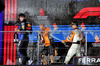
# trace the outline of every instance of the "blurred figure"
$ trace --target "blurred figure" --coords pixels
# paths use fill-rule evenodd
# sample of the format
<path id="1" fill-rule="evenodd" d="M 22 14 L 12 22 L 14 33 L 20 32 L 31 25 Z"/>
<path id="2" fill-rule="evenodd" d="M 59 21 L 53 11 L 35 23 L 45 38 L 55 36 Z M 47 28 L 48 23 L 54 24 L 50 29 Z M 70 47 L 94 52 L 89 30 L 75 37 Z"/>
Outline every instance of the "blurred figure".
<path id="1" fill-rule="evenodd" d="M 45 55 L 48 55 L 49 53 L 50 57 L 51 63 L 54 63 L 54 59 L 52 58 L 54 58 L 53 54 L 54 56 L 53 47 L 51 44 L 51 42 L 49 38 L 49 34 L 50 28 L 49 27 L 45 27 L 45 25 L 43 24 L 41 24 L 40 27 L 41 32 L 40 33 L 43 37 L 45 44 L 45 46 L 42 53 L 43 62 L 46 66 L 48 64 L 46 58 L 45 60 Z M 52 40 L 52 42 L 53 42 L 53 41 Z"/>
<path id="2" fill-rule="evenodd" d="M 19 45 L 19 49 L 17 50 L 19 50 L 18 54 L 19 54 L 22 59 L 23 57 L 22 65 L 26 65 L 26 62 L 30 59 L 27 55 L 27 49 L 29 41 L 29 36 L 28 35 L 32 33 L 30 32 L 26 32 L 28 31 L 32 31 L 32 28 L 30 22 L 29 22 L 25 19 L 25 15 L 23 13 L 19 14 L 19 19 L 17 23 L 15 24 L 20 26 L 20 29 L 16 28 L 15 27 L 15 31 L 23 31 L 25 32 L 20 32 L 21 34 L 21 39 L 18 44 Z"/>
<path id="3" fill-rule="evenodd" d="M 79 56 L 81 56 L 81 43 L 83 43 L 84 36 L 82 31 L 80 29 L 79 31 L 78 24 L 76 21 L 73 21 L 71 25 L 72 25 L 73 30 L 72 30 L 70 35 L 68 36 L 66 40 L 62 40 L 62 43 L 69 42 L 73 41 L 72 42 L 72 44 L 69 50 L 68 49 L 68 53 L 65 59 L 64 63 L 67 64 L 68 64 L 68 63 L 70 60 L 74 55 Z"/>

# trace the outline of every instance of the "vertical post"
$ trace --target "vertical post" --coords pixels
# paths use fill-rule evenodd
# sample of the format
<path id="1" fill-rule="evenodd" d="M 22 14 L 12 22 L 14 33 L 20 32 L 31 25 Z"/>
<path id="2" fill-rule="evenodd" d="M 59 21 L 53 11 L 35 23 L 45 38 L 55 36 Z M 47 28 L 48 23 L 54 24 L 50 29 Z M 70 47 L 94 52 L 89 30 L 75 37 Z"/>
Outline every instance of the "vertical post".
<path id="1" fill-rule="evenodd" d="M 38 34 L 38 39 L 37 50 L 37 65 L 39 65 L 39 42 L 40 38 L 39 35 L 39 31 Z"/>
<path id="2" fill-rule="evenodd" d="M 86 40 L 85 45 L 85 49 L 86 57 L 85 55 L 86 60 L 85 58 L 86 64 L 87 66 L 87 30 L 86 32 Z"/>

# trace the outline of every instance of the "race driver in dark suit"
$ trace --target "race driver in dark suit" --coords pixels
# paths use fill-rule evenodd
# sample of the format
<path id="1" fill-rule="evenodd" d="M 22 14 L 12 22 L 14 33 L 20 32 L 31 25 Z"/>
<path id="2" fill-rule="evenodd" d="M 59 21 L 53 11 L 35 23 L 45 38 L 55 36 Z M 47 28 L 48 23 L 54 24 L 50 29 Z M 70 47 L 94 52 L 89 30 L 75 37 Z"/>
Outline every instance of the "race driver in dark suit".
<path id="1" fill-rule="evenodd" d="M 20 26 L 19 30 L 18 28 L 15 28 L 16 31 L 23 31 L 19 33 L 21 33 L 21 38 L 20 36 L 21 39 L 18 44 L 19 46 L 18 50 L 19 49 L 18 55 L 19 54 L 22 59 L 23 57 L 22 65 L 26 65 L 26 62 L 30 59 L 27 55 L 27 49 L 29 41 L 29 36 L 27 36 L 33 32 L 29 32 L 27 31 L 32 31 L 31 23 L 29 22 L 25 19 L 25 16 L 23 13 L 19 14 L 19 18 L 16 24 L 16 25 Z"/>

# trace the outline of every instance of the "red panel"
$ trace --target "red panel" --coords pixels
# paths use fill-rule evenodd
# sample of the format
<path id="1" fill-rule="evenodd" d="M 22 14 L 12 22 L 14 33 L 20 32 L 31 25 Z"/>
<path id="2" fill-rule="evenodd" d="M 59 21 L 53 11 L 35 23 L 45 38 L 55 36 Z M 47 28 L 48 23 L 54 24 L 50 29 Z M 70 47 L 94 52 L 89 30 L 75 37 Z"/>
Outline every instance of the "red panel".
<path id="1" fill-rule="evenodd" d="M 12 47 L 13 49 L 13 36 L 14 32 L 11 32 L 11 42 L 10 53 L 10 62 L 11 60 L 10 65 L 12 65 L 12 58 L 13 54 L 12 56 L 13 51 Z M 14 26 L 11 26 L 11 31 L 14 31 Z"/>
<path id="2" fill-rule="evenodd" d="M 16 22 L 17 16 L 17 0 L 15 0 L 15 13 L 14 18 Z"/>
<path id="3" fill-rule="evenodd" d="M 7 37 L 7 32 L 4 32 L 4 54 L 3 61 L 3 65 L 6 65 L 6 45 L 7 41 L 6 43 Z M 4 31 L 7 31 L 7 26 L 4 26 Z"/>
<path id="4" fill-rule="evenodd" d="M 8 0 L 8 22 L 10 19 L 10 0 Z"/>
<path id="5" fill-rule="evenodd" d="M 7 0 L 5 0 L 5 21 L 7 21 Z"/>
<path id="6" fill-rule="evenodd" d="M 15 66 L 16 62 L 15 64 L 16 60 L 16 43 L 14 43 L 14 49 L 13 58 L 13 62 Z M 16 27 L 19 28 L 17 27 L 19 26 L 14 26 L 14 31 Z M 14 37 L 14 35 L 12 36 Z M 15 33 L 16 32 L 14 32 L 14 33 Z M 14 39 L 15 38 L 13 38 L 13 39 Z"/>
<path id="7" fill-rule="evenodd" d="M 16 43 L 14 43 L 14 57 L 13 62 L 15 66 L 16 62 L 15 64 L 16 61 Z"/>
<path id="8" fill-rule="evenodd" d="M 8 35 L 7 42 L 7 64 L 8 66 L 10 61 L 8 60 L 10 60 L 9 56 L 9 52 L 10 40 L 10 32 L 8 32 L 8 33 L 7 37 Z M 10 26 L 8 26 L 8 31 L 10 31 Z"/>
<path id="9" fill-rule="evenodd" d="M 13 6 L 13 0 L 11 0 L 11 19 L 13 22 L 13 8 L 14 4 Z"/>

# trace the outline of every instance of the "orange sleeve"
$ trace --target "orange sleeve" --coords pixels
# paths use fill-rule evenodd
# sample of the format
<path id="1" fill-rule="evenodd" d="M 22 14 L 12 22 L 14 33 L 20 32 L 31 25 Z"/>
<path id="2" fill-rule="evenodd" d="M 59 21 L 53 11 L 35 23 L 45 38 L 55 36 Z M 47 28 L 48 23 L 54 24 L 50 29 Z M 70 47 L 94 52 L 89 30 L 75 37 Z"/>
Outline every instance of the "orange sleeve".
<path id="1" fill-rule="evenodd" d="M 68 36 L 66 40 L 65 41 L 65 42 L 69 42 L 72 41 L 73 37 L 75 36 L 75 32 L 73 30 L 70 35 L 71 36 Z"/>
<path id="2" fill-rule="evenodd" d="M 49 30 L 50 32 L 50 28 L 48 27 L 47 26 L 45 31 L 47 32 L 44 33 L 48 33 Z"/>

